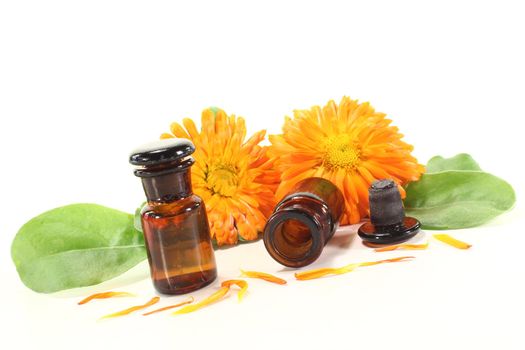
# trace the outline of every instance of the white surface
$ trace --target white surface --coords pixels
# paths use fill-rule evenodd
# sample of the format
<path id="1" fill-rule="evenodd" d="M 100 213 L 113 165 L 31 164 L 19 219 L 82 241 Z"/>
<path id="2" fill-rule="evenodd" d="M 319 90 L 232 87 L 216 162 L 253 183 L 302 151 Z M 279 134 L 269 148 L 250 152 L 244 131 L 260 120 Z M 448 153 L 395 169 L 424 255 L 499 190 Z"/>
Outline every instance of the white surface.
<path id="1" fill-rule="evenodd" d="M 416 1 L 352 2 L 262 2 L 256 6 L 243 2 L 186 2 L 182 5 L 153 1 L 1 1 L 0 8 L 0 132 L 1 154 L 0 317 L 1 349 L 40 348 L 44 349 L 219 348 L 268 349 L 333 347 L 359 349 L 524 349 L 522 336 L 525 289 L 523 285 L 524 209 L 520 200 L 523 195 L 523 133 L 525 68 L 523 11 L 519 1 L 429 2 Z M 434 240 L 427 251 L 376 253 L 363 247 L 350 228 L 338 233 L 313 268 L 405 255 L 418 256 L 414 261 L 363 268 L 347 275 L 308 282 L 293 281 L 293 273 L 272 262 L 260 242 L 216 252 L 221 279 L 237 277 L 239 267 L 274 273 L 291 281 L 285 287 L 252 280 L 245 300 L 239 305 L 234 297 L 196 313 L 173 318 L 167 313 L 144 317 L 138 315 L 96 323 L 99 316 L 149 299 L 154 293 L 145 263 L 117 279 L 92 288 L 51 295 L 35 294 L 21 284 L 10 258 L 10 243 L 20 225 L 46 209 L 74 202 L 95 202 L 130 212 L 143 200 L 142 189 L 127 163 L 128 150 L 167 131 L 170 123 L 187 116 L 198 119 L 201 110 L 211 104 L 245 117 L 250 131 L 267 128 L 270 133 L 279 132 L 284 116 L 296 108 L 304 108 L 346 95 L 369 102 L 395 120 L 422 163 L 435 154 L 451 156 L 459 152 L 470 152 L 485 169 L 508 180 L 517 189 L 518 201 L 516 209 L 483 227 L 453 232 L 454 236 L 474 244 L 469 251 L 456 250 Z M 91 292 L 116 289 L 139 293 L 140 298 L 102 301 L 79 307 L 76 302 Z M 193 295 L 199 298 L 212 292 L 218 283 Z M 161 306 L 183 298 L 162 298 Z"/>

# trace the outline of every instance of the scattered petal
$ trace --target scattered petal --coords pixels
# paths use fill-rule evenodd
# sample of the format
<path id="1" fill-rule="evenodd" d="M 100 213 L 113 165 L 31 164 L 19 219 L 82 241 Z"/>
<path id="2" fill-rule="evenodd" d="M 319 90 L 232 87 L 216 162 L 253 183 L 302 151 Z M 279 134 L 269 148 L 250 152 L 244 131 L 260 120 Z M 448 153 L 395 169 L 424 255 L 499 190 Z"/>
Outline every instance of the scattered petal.
<path id="1" fill-rule="evenodd" d="M 82 305 L 85 304 L 90 301 L 96 299 L 105 299 L 115 297 L 126 297 L 135 296 L 134 294 L 126 292 L 120 292 L 108 291 L 110 292 L 97 293 L 89 296 L 79 302 L 78 301 L 78 305 Z"/>
<path id="2" fill-rule="evenodd" d="M 423 244 L 401 244 L 393 245 L 377 248 L 374 250 L 377 252 L 383 252 L 397 250 L 423 250 L 428 248 L 428 242 L 427 242 Z"/>
<path id="3" fill-rule="evenodd" d="M 439 240 L 456 248 L 461 249 L 468 249 L 473 245 L 471 245 L 467 243 L 456 239 L 447 234 L 434 234 L 433 237 Z"/>
<path id="4" fill-rule="evenodd" d="M 207 298 L 197 303 L 190 305 L 188 305 L 180 309 L 173 313 L 171 314 L 173 315 L 184 314 L 196 311 L 221 299 L 228 293 L 229 289 L 229 287 L 221 287 L 220 289 L 211 295 Z"/>
<path id="5" fill-rule="evenodd" d="M 254 271 L 245 271 L 241 269 L 242 276 L 244 277 L 261 279 L 269 282 L 283 285 L 287 283 L 287 281 L 285 280 L 270 274 L 262 272 Z"/>
<path id="6" fill-rule="evenodd" d="M 194 299 L 191 295 L 190 298 L 185 301 L 172 305 L 160 308 L 143 314 L 143 316 L 145 316 L 160 312 L 171 309 L 175 308 L 188 304 L 192 303 L 194 300 Z"/>
<path id="7" fill-rule="evenodd" d="M 151 300 L 146 303 L 142 305 L 134 306 L 124 310 L 110 314 L 106 315 L 100 318 L 103 319 L 117 317 L 127 315 L 135 311 L 141 310 L 153 305 L 157 303 L 160 299 L 158 296 L 157 297 L 153 297 Z"/>
<path id="8" fill-rule="evenodd" d="M 347 273 L 352 271 L 358 267 L 371 266 L 384 263 L 398 262 L 406 260 L 416 258 L 412 256 L 405 256 L 401 257 L 369 262 L 355 263 L 351 264 L 338 268 L 323 268 L 317 269 L 301 272 L 295 273 L 296 279 L 301 280 L 307 280 L 314 279 L 329 275 L 335 275 Z"/>
<path id="9" fill-rule="evenodd" d="M 240 288 L 240 290 L 238 293 L 238 300 L 241 301 L 248 288 L 248 284 L 246 281 L 242 280 L 229 280 L 222 282 L 221 286 L 230 288 L 233 284 Z"/>
<path id="10" fill-rule="evenodd" d="M 323 268 L 317 269 L 296 273 L 295 274 L 296 279 L 301 280 L 307 280 L 320 278 L 329 275 L 334 274 L 334 275 L 347 273 L 353 271 L 360 264 L 350 264 L 339 268 Z"/>
<path id="11" fill-rule="evenodd" d="M 173 315 L 184 314 L 196 311 L 202 308 L 218 301 L 222 299 L 229 291 L 231 286 L 235 285 L 241 289 L 238 293 L 238 300 L 240 301 L 244 295 L 248 287 L 248 283 L 243 280 L 227 280 L 222 283 L 220 289 L 205 299 L 197 303 L 190 305 L 185 306 L 172 314 Z"/>

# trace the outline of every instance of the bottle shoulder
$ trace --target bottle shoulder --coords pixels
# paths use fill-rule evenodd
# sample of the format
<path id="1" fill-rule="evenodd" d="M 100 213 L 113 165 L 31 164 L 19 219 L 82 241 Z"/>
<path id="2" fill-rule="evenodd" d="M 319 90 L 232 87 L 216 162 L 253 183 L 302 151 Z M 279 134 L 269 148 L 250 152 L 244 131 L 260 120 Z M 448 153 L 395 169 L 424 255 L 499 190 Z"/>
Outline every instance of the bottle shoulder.
<path id="1" fill-rule="evenodd" d="M 167 203 L 153 203 L 149 202 L 143 207 L 141 211 L 141 215 L 146 217 L 171 216 L 177 215 L 191 211 L 197 210 L 204 207 L 204 201 L 197 195 L 193 194 L 189 196 L 182 199 Z"/>
<path id="2" fill-rule="evenodd" d="M 321 226 L 326 225 L 332 226 L 332 216 L 330 208 L 323 200 L 308 194 L 298 193 L 287 197 L 280 202 L 275 208 L 271 216 L 278 216 L 283 215 L 288 216 L 295 212 L 298 215 L 306 215 L 312 219 Z"/>
<path id="3" fill-rule="evenodd" d="M 280 201 L 275 208 L 274 211 L 296 208 L 317 208 L 318 206 L 327 207 L 327 205 L 325 201 L 318 197 L 309 193 L 294 193 L 294 194 L 287 196 Z"/>

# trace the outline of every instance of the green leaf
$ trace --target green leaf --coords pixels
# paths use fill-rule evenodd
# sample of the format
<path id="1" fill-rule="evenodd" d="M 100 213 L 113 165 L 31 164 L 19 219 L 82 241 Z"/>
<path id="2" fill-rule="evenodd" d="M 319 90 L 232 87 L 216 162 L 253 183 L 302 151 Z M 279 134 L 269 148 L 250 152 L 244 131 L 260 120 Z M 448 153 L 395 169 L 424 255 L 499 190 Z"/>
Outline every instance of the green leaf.
<path id="1" fill-rule="evenodd" d="M 421 222 L 424 229 L 457 229 L 478 226 L 492 219 L 513 207 L 515 200 L 515 193 L 510 184 L 495 176 L 481 171 L 478 164 L 469 155 L 461 154 L 448 159 L 437 157 L 432 158 L 427 167 L 428 172 L 421 177 L 419 181 L 410 183 L 406 189 L 407 195 L 404 201 L 405 210 L 407 215 L 417 217 Z"/>
<path id="2" fill-rule="evenodd" d="M 143 235 L 134 228 L 132 215 L 95 204 L 73 204 L 48 211 L 30 220 L 18 232 L 12 244 L 11 255 L 21 279 L 25 285 L 35 291 L 48 293 L 66 289 L 96 284 L 120 275 L 146 258 Z"/>
<path id="3" fill-rule="evenodd" d="M 141 218 L 141 212 L 143 207 L 145 206 L 146 202 L 144 202 L 135 210 L 134 217 L 134 228 L 140 232 L 143 232 Z"/>
<path id="4" fill-rule="evenodd" d="M 451 170 L 461 170 L 480 171 L 482 170 L 479 166 L 477 162 L 468 154 L 462 153 L 450 158 L 444 158 L 441 156 L 436 156 L 430 159 L 427 165 L 427 173 L 432 173 Z"/>

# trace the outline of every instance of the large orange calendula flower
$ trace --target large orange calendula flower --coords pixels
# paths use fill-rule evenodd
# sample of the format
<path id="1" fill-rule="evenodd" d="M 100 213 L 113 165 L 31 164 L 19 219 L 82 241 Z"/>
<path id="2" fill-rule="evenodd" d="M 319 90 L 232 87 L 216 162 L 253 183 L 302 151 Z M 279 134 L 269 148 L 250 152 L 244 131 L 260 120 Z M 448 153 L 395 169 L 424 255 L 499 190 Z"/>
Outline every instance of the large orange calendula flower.
<path id="1" fill-rule="evenodd" d="M 196 148 L 194 155 L 195 163 L 192 167 L 192 182 L 194 192 L 204 199 L 208 215 L 211 236 L 219 245 L 234 244 L 239 240 L 253 240 L 258 238 L 258 233 L 263 231 L 265 223 L 275 204 L 274 195 L 279 179 L 279 174 L 273 167 L 274 161 L 267 156 L 268 147 L 258 145 L 265 137 L 265 130 L 261 130 L 245 141 L 246 133 L 245 121 L 242 117 L 228 116 L 222 109 L 210 108 L 202 111 L 201 132 L 197 130 L 195 123 L 190 119 L 184 119 L 182 125 L 172 122 L 171 133 L 162 134 L 161 138 L 181 137 L 192 140 Z"/>
<path id="2" fill-rule="evenodd" d="M 344 96 L 338 106 L 334 101 L 330 101 L 322 108 L 316 105 L 309 110 L 295 110 L 293 119 L 286 116 L 282 134 L 269 136 L 272 145 L 269 152 L 279 161 L 275 164 L 281 172 L 281 181 L 276 195 L 277 201 L 284 196 L 296 182 L 308 177 L 322 177 L 331 181 L 339 187 L 344 194 L 346 207 L 341 224 L 357 223 L 369 215 L 368 188 L 374 180 L 388 178 L 397 182 L 403 198 L 405 193 L 401 185 L 419 178 L 424 169 L 411 154 L 413 147 L 401 140 L 403 135 L 398 132 L 398 128 L 390 125 L 392 121 L 385 118 L 385 114 L 376 112 L 368 103 L 361 103 Z"/>

